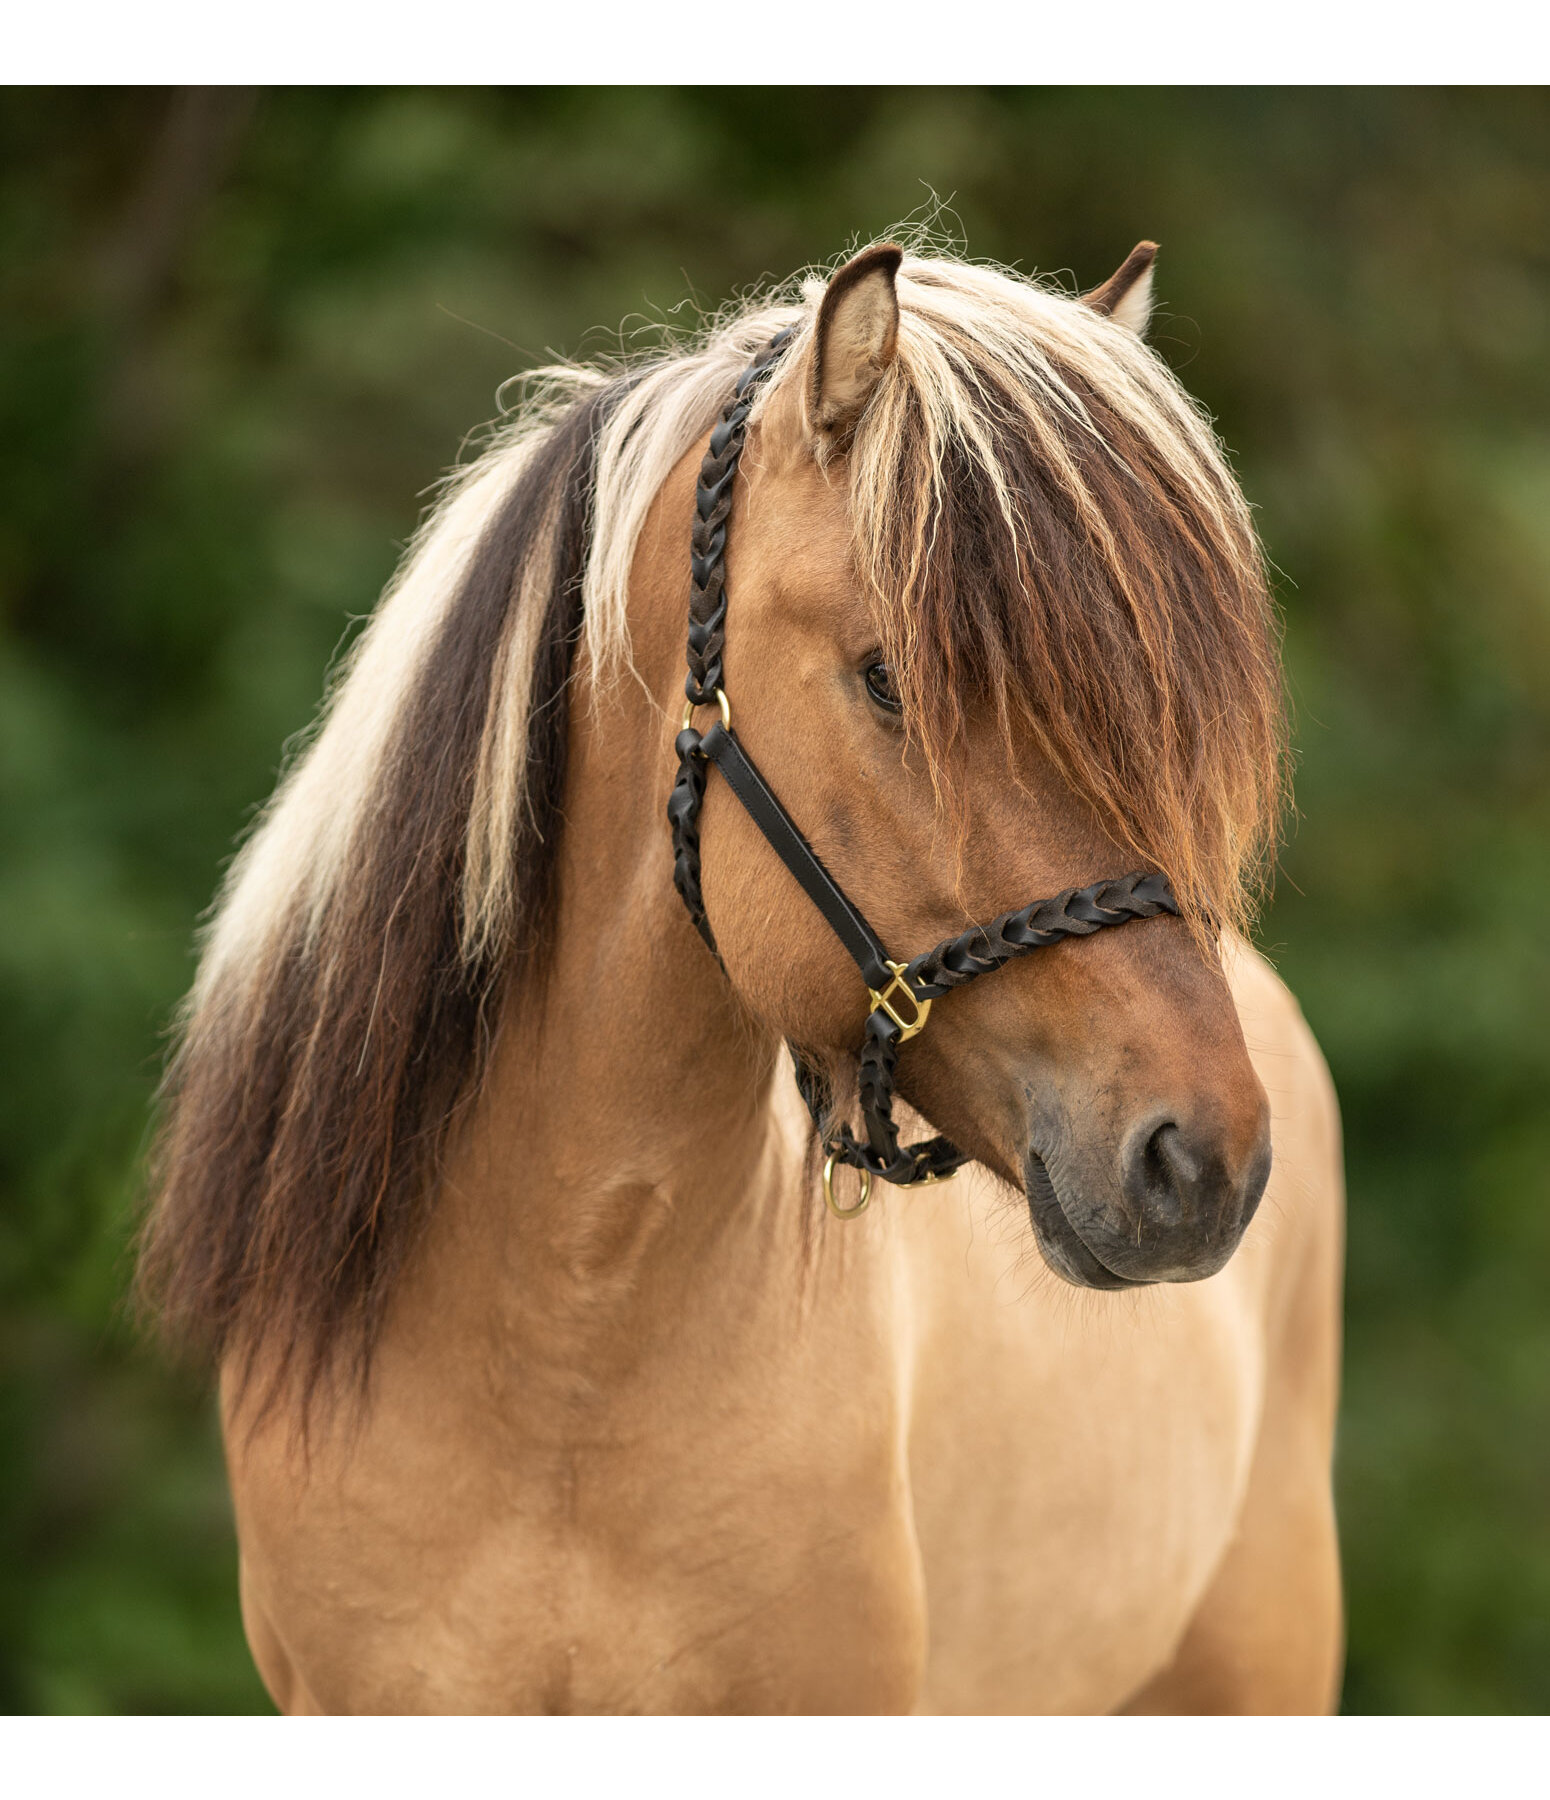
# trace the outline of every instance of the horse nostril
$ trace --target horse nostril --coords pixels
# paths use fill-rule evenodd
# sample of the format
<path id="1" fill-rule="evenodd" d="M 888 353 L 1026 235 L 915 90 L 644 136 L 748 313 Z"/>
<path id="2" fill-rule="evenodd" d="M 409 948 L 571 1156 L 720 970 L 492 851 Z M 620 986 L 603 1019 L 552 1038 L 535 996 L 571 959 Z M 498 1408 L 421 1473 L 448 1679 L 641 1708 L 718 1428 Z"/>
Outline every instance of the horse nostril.
<path id="1" fill-rule="evenodd" d="M 1151 1127 L 1143 1123 L 1132 1133 L 1122 1159 L 1122 1185 L 1132 1208 L 1135 1229 L 1142 1233 L 1180 1233 L 1213 1241 L 1244 1228 L 1256 1209 L 1269 1173 L 1270 1157 L 1268 1122 L 1252 1146 L 1246 1146 L 1242 1158 L 1234 1157 L 1227 1143 L 1207 1128 L 1188 1129 L 1172 1118 Z"/>
<path id="2" fill-rule="evenodd" d="M 1188 1200 L 1200 1186 L 1201 1159 L 1193 1153 L 1176 1122 L 1169 1120 L 1155 1128 L 1139 1147 L 1139 1156 L 1132 1155 L 1125 1185 L 1138 1208 L 1157 1223 L 1177 1223 Z"/>

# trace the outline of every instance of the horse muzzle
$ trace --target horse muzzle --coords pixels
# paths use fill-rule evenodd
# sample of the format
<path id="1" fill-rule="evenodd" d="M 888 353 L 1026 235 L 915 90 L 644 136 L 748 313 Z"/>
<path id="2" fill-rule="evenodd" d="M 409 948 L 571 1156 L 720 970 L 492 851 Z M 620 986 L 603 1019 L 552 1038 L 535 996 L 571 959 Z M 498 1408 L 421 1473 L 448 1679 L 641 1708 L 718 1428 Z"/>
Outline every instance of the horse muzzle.
<path id="1" fill-rule="evenodd" d="M 1220 1271 L 1237 1247 L 1263 1196 L 1272 1163 L 1268 1103 L 1262 1103 L 1252 1129 L 1234 1132 L 1215 1122 L 1182 1120 L 1168 1113 L 1146 1117 L 1124 1132 L 1115 1155 L 1097 1150 L 1046 1157 L 1030 1146 L 1025 1158 L 1024 1179 L 1031 1219 L 1040 1250 L 1052 1270 L 1074 1285 L 1102 1289 L 1204 1279 Z"/>

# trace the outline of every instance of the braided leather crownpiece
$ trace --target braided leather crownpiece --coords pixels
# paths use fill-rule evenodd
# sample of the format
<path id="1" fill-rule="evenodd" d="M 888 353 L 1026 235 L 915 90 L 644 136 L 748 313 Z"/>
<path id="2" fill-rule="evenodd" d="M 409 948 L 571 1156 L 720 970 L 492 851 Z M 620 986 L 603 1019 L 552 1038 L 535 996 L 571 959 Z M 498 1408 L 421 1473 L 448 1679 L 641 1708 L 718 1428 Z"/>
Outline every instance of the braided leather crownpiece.
<path id="1" fill-rule="evenodd" d="M 673 884 L 686 906 L 696 930 L 720 962 L 719 955 L 705 910 L 700 884 L 700 850 L 699 817 L 710 766 L 699 752 L 701 734 L 686 727 L 674 742 L 680 765 L 667 807 L 674 850 Z"/>
<path id="2" fill-rule="evenodd" d="M 725 547 L 737 469 L 758 387 L 792 340 L 795 328 L 787 328 L 770 341 L 741 375 L 713 433 L 699 473 L 691 538 L 691 579 L 686 696 L 694 705 L 709 703 L 724 684 L 723 655 L 726 611 Z"/>
<path id="3" fill-rule="evenodd" d="M 851 953 L 870 989 L 880 990 L 891 968 L 880 939 L 817 855 L 725 722 L 703 734 L 687 724 L 674 740 L 679 767 L 667 808 L 674 851 L 674 882 L 697 932 L 721 963 L 701 892 L 699 819 L 710 767 L 714 761 L 757 826 Z M 963 932 L 911 961 L 902 978 L 919 1007 L 1016 958 L 1101 929 L 1180 910 L 1165 875 L 1138 873 L 1069 890 Z M 698 480 L 691 543 L 691 588 L 686 695 L 694 707 L 714 701 L 724 686 L 725 548 L 737 467 L 758 385 L 794 338 L 789 328 L 770 341 L 741 376 L 710 440 Z M 845 1122 L 834 1123 L 832 1097 L 821 1066 L 791 1045 L 797 1083 L 829 1156 L 878 1178 L 903 1185 L 944 1178 L 969 1159 L 942 1135 L 902 1147 L 893 1110 L 902 1028 L 885 1007 L 875 1005 L 868 1017 L 858 1064 L 858 1087 L 865 1142 Z"/>

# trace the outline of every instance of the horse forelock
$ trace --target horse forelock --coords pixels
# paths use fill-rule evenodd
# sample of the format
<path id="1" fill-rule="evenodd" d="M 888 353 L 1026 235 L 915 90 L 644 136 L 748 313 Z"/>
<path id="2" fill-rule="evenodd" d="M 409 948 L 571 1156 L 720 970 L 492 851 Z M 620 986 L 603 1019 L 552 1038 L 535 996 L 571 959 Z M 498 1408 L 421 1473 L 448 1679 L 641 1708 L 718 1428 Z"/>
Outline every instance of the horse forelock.
<path id="1" fill-rule="evenodd" d="M 1124 327 L 1077 301 L 1001 271 L 918 257 L 901 265 L 899 347 L 850 446 L 849 476 L 858 563 L 905 697 L 905 715 L 938 781 L 976 706 L 998 719 L 1009 754 L 1024 727 L 1132 854 L 1167 873 L 1194 923 L 1246 925 L 1271 863 L 1285 795 L 1285 719 L 1275 616 L 1249 511 L 1211 428 L 1160 358 Z"/>

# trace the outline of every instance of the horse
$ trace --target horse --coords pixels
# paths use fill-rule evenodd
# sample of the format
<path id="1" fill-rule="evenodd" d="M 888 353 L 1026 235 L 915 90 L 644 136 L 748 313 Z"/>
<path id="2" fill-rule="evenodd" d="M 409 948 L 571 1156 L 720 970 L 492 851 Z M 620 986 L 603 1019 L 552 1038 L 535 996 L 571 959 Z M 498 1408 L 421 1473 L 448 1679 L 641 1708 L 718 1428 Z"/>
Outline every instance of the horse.
<path id="1" fill-rule="evenodd" d="M 1247 936 L 1275 859 L 1289 758 L 1275 610 L 1249 511 L 1210 424 L 1147 342 L 1155 244 L 1087 294 L 917 244 L 874 243 L 841 266 L 756 295 L 647 355 L 539 370 L 484 452 L 451 478 L 223 883 L 166 1076 L 139 1281 L 165 1329 L 217 1368 L 247 1641 L 282 1712 L 1303 1712 L 1332 1707 L 1342 1664 L 1342 1600 L 1330 1470 L 1338 1382 L 1343 1203 L 1338 1105 L 1301 1011 Z M 1072 929 L 933 1004 L 902 961 L 889 1012 L 812 901 L 818 867 L 894 954 L 1015 935 L 1006 909 L 1042 894 Z M 859 1135 L 857 1038 L 881 1021 L 906 1125 L 937 1129 L 908 1180 Z M 720 710 L 792 830 L 782 841 L 709 761 Z M 1137 863 L 1156 904 L 1112 930 L 1101 884 Z M 691 877 L 664 813 L 683 778 L 695 789 Z M 683 711 L 685 605 L 702 611 Z"/>

